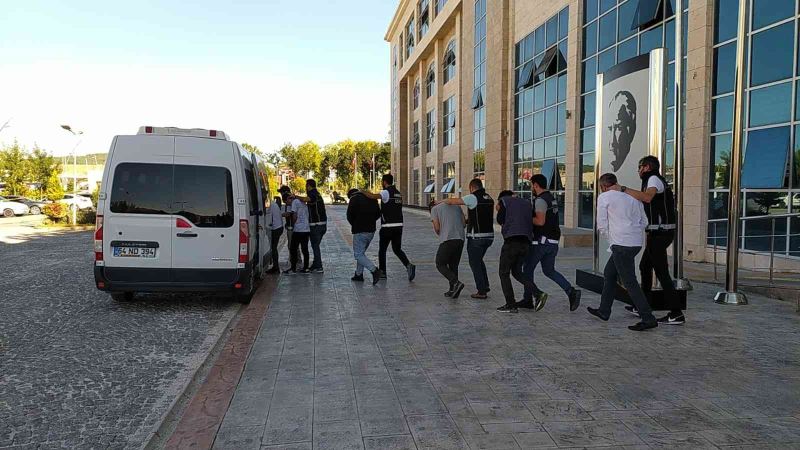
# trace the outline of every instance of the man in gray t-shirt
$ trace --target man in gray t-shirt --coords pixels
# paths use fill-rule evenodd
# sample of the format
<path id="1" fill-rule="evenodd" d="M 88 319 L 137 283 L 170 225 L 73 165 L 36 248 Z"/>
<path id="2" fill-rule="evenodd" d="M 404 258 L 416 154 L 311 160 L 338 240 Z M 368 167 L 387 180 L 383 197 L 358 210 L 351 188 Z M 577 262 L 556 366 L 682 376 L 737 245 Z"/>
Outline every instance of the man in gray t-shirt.
<path id="1" fill-rule="evenodd" d="M 447 297 L 458 298 L 465 285 L 458 280 L 458 268 L 464 245 L 466 220 L 459 206 L 442 203 L 431 208 L 431 217 L 435 233 L 439 236 L 440 244 L 436 256 L 436 269 L 449 281 L 449 290 L 443 295 Z"/>

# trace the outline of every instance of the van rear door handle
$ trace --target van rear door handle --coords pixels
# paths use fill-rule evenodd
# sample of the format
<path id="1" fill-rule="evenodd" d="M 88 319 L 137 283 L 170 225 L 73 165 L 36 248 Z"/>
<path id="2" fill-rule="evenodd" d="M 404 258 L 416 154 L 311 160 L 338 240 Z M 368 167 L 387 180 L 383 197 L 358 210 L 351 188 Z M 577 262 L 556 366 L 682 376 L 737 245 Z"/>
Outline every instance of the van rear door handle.
<path id="1" fill-rule="evenodd" d="M 198 237 L 198 234 L 196 233 L 179 233 L 178 232 L 177 237 L 188 238 L 194 238 Z"/>

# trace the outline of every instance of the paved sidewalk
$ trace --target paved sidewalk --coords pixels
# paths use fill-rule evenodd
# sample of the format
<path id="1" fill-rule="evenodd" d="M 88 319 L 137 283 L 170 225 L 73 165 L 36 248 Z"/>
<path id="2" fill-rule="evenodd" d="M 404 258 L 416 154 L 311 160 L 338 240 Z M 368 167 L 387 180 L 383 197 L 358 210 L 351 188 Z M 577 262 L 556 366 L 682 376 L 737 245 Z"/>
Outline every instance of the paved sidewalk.
<path id="1" fill-rule="evenodd" d="M 354 266 L 343 208 L 331 207 L 329 230 L 324 241 L 325 275 L 282 277 L 215 443 L 215 448 L 346 449 L 507 449 L 553 447 L 592 447 L 639 448 L 684 446 L 688 448 L 800 448 L 800 318 L 789 304 L 753 296 L 750 306 L 734 308 L 712 304 L 713 288 L 701 285 L 691 294 L 687 325 L 634 334 L 625 327 L 635 322 L 617 303 L 610 323 L 601 322 L 588 315 L 583 306 L 599 304 L 598 295 L 584 293 L 582 308 L 569 314 L 565 295 L 537 271 L 537 283 L 552 295 L 547 307 L 539 313 L 501 314 L 494 311 L 502 302 L 497 274 L 498 238 L 487 256 L 492 288 L 489 301 L 469 300 L 474 284 L 464 254 L 460 276 L 469 286 L 457 301 L 442 296 L 447 284 L 433 266 L 436 243 L 428 221 L 423 214 L 406 213 L 405 249 L 418 267 L 417 281 L 409 284 L 397 259 L 389 252 L 389 280 L 374 286 L 349 282 Z M 572 280 L 575 268 L 590 264 L 583 251 L 566 251 L 559 267 Z M 377 261 L 377 237 L 369 253 Z"/>

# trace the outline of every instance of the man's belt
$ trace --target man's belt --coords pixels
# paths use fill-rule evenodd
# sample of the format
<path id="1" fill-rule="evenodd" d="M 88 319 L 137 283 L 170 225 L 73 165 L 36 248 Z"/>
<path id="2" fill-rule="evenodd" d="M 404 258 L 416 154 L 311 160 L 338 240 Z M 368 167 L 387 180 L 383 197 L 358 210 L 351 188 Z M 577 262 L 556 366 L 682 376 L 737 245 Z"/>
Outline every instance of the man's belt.
<path id="1" fill-rule="evenodd" d="M 491 233 L 469 233 L 468 232 L 467 237 L 472 238 L 491 238 L 495 237 L 493 232 Z"/>
<path id="2" fill-rule="evenodd" d="M 381 227 L 384 228 L 403 227 L 403 223 L 401 222 L 399 223 L 387 223 L 381 224 Z"/>
<path id="3" fill-rule="evenodd" d="M 646 230 L 649 231 L 670 230 L 675 230 L 677 225 L 673 224 L 659 224 L 657 225 L 651 225 L 647 226 Z"/>
<path id="4" fill-rule="evenodd" d="M 317 222 L 313 223 L 308 224 L 311 226 L 316 226 L 325 225 L 328 223 L 326 222 Z"/>
<path id="5" fill-rule="evenodd" d="M 537 245 L 552 244 L 559 245 L 559 240 L 549 239 L 544 236 L 539 239 L 532 242 L 533 245 Z"/>

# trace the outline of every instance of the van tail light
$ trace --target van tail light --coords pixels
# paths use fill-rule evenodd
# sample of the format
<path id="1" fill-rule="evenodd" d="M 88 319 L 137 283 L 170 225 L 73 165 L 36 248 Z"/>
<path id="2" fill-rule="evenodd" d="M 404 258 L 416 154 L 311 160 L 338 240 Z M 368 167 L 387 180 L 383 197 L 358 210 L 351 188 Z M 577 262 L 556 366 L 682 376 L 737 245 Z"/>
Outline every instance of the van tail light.
<path id="1" fill-rule="evenodd" d="M 217 131 L 215 130 L 210 130 L 209 132 L 209 136 L 212 137 L 217 137 Z"/>
<path id="2" fill-rule="evenodd" d="M 103 261 L 103 227 L 104 219 L 102 215 L 96 215 L 96 225 L 94 237 L 94 245 L 95 261 Z"/>
<path id="3" fill-rule="evenodd" d="M 239 235 L 239 263 L 247 263 L 249 255 L 249 225 L 248 220 L 240 220 Z"/>

